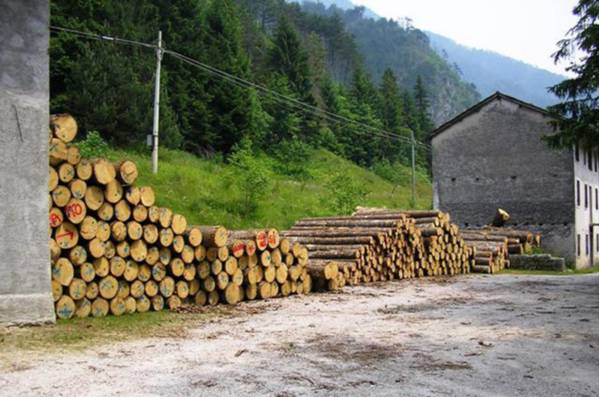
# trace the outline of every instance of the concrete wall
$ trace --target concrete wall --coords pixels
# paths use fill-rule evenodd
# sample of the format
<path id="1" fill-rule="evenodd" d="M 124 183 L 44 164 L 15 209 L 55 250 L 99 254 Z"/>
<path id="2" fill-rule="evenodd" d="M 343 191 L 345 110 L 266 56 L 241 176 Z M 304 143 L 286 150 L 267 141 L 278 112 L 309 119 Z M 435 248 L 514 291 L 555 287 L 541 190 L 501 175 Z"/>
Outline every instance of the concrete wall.
<path id="1" fill-rule="evenodd" d="M 598 170 L 598 152 L 590 153 L 578 149 L 579 155 L 577 156 L 573 155 L 573 159 L 575 174 L 575 179 L 573 183 L 575 202 L 575 240 L 578 245 L 577 235 L 579 237 L 579 247 L 575 263 L 578 268 L 590 266 L 593 263 L 598 264 L 598 259 L 599 253 L 597 244 L 598 226 L 591 226 L 598 223 L 599 215 L 597 198 L 598 182 L 599 175 Z M 578 183 L 579 181 L 579 203 L 577 203 L 577 195 Z"/>
<path id="2" fill-rule="evenodd" d="M 432 140 L 433 152 L 434 201 L 436 208 L 450 212 L 454 221 L 460 224 L 483 225 L 491 222 L 496 208 L 500 207 L 511 213 L 511 222 L 525 228 L 544 230 L 544 244 L 554 254 L 558 254 L 572 260 L 574 252 L 573 228 L 574 220 L 573 180 L 574 174 L 571 151 L 552 151 L 541 140 L 542 136 L 553 132 L 548 119 L 544 114 L 505 99 L 495 99 L 476 112 L 457 122 Z"/>
<path id="3" fill-rule="evenodd" d="M 48 194 L 47 187 L 48 167 L 47 163 L 49 78 L 48 73 L 48 1 L 38 0 L 3 0 L 0 6 L 0 200 L 0 228 L 2 235 L 0 242 L 0 322 L 28 323 L 55 321 L 50 284 L 50 270 L 48 240 Z"/>

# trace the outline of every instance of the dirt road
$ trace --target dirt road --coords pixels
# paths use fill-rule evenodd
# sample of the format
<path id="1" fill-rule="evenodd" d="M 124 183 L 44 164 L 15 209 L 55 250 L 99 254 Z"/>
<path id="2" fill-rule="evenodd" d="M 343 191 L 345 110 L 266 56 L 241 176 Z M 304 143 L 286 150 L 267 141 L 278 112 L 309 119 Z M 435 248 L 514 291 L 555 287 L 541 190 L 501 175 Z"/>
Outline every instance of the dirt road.
<path id="1" fill-rule="evenodd" d="M 31 357 L 14 357 L 17 364 L 0 370 L 0 389 L 3 395 L 158 396 L 541 396 L 598 396 L 598 275 L 578 276 L 500 276 L 466 276 L 449 279 L 400 281 L 347 289 L 341 294 L 320 294 L 244 304 L 238 314 L 211 322 L 191 330 L 186 338 L 151 338 L 92 348 L 82 353 L 45 353 Z"/>

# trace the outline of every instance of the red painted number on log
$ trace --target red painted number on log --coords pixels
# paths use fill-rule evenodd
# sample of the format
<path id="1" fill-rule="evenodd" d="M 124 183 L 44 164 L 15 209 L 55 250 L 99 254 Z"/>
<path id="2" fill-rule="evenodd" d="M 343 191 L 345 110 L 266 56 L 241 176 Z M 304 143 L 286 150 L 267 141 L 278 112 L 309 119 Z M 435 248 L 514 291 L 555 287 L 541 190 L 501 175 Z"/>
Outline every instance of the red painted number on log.
<path id="1" fill-rule="evenodd" d="M 70 231 L 67 231 L 63 233 L 56 236 L 57 239 L 68 236 L 70 240 L 71 239 L 72 239 L 74 235 L 74 233 Z"/>
<path id="2" fill-rule="evenodd" d="M 68 217 L 81 215 L 83 210 L 80 204 L 78 203 L 74 203 L 68 206 L 67 205 L 66 212 Z"/>

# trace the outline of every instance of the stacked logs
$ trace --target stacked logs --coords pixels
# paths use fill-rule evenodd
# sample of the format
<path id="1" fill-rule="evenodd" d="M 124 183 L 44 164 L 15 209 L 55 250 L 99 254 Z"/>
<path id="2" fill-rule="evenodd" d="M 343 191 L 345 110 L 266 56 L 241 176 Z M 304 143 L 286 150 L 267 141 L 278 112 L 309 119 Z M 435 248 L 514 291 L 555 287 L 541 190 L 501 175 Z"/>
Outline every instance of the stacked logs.
<path id="1" fill-rule="evenodd" d="M 533 246 L 539 246 L 541 242 L 541 236 L 538 234 L 534 234 L 529 231 L 503 227 L 497 227 L 487 226 L 480 228 L 471 228 L 463 230 L 462 233 L 467 243 L 477 248 L 476 263 L 472 270 L 476 272 L 495 273 L 510 266 L 510 254 L 519 254 L 530 253 Z"/>
<path id="2" fill-rule="evenodd" d="M 112 163 L 105 159 L 81 159 L 77 146 L 71 144 L 77 133 L 77 123 L 70 115 L 63 114 L 50 117 L 49 161 L 49 229 L 52 270 L 52 287 L 57 317 L 62 318 L 94 316 L 114 315 L 178 307 L 186 299 L 199 291 L 199 282 L 196 278 L 195 258 L 202 249 L 202 230 L 188 227 L 186 218 L 168 209 L 155 206 L 155 194 L 150 186 L 135 187 L 138 171 L 134 162 L 126 161 Z"/>
<path id="3" fill-rule="evenodd" d="M 244 293 L 247 300 L 264 299 L 299 294 L 309 293 L 312 288 L 312 278 L 308 271 L 307 265 L 308 261 L 308 250 L 299 243 L 291 243 L 289 239 L 280 237 L 279 232 L 275 229 L 263 230 L 237 231 L 230 232 L 229 245 L 238 251 L 240 267 L 244 273 Z"/>
<path id="4" fill-rule="evenodd" d="M 354 285 L 359 283 L 446 274 L 450 275 L 468 272 L 472 258 L 472 251 L 459 236 L 457 227 L 449 223 L 447 216 L 439 213 L 423 212 L 407 212 L 379 209 L 361 209 L 352 216 L 309 218 L 299 221 L 284 235 L 293 241 L 306 245 L 310 258 L 309 265 L 316 289 L 337 289 L 347 284 Z"/>
<path id="5" fill-rule="evenodd" d="M 151 310 L 175 309 L 185 302 L 214 305 L 220 302 L 235 304 L 244 299 L 268 298 L 310 292 L 312 280 L 307 268 L 308 252 L 305 247 L 280 238 L 277 230 L 241 231 L 230 232 L 221 226 L 188 226 L 186 218 L 167 208 L 156 207 L 153 188 L 134 186 L 138 173 L 135 163 L 128 161 L 112 163 L 104 159 L 82 160 L 77 146 L 71 144 L 77 133 L 77 123 L 70 115 L 53 115 L 50 120 L 49 215 L 49 228 L 52 269 L 52 284 L 56 313 L 59 318 L 113 315 Z"/>
<path id="6" fill-rule="evenodd" d="M 472 266 L 472 271 L 476 273 L 496 273 L 509 266 L 508 255 L 508 242 L 506 236 L 494 236 L 470 230 L 464 230 L 462 234 L 468 246 L 473 248 L 475 253 L 474 262 Z"/>
<path id="7" fill-rule="evenodd" d="M 392 219 L 396 217 L 404 216 L 414 221 L 415 228 L 412 238 L 420 241 L 422 245 L 421 252 L 421 259 L 418 263 L 417 277 L 429 276 L 452 275 L 468 273 L 473 263 L 473 249 L 469 247 L 461 236 L 458 225 L 451 223 L 449 214 L 439 211 L 404 211 L 375 208 L 358 207 L 353 216 L 369 219 Z"/>

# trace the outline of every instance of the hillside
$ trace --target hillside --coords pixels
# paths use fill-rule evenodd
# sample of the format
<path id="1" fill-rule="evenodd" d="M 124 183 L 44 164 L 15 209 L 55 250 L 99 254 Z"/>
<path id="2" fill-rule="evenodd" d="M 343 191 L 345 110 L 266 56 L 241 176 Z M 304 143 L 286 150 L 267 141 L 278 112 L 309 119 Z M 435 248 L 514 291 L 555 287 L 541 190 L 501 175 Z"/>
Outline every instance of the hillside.
<path id="1" fill-rule="evenodd" d="M 364 61 L 365 66 L 374 80 L 378 83 L 386 68 L 390 68 L 397 78 L 401 88 L 411 88 L 415 85 L 416 79 L 420 76 L 430 97 L 430 109 L 433 121 L 437 126 L 478 101 L 480 96 L 474 85 L 463 81 L 457 71 L 430 46 L 429 39 L 425 33 L 413 27 L 402 27 L 395 21 L 383 18 L 375 19 L 373 13 L 362 7 L 344 10 L 335 5 L 327 7 L 322 3 L 303 1 L 303 10 L 320 15 L 338 15 L 343 21 L 347 30 L 353 35 L 358 50 Z M 342 2 L 342 6 L 348 6 L 347 2 Z"/>
<path id="2" fill-rule="evenodd" d="M 459 68 L 463 79 L 474 84 L 482 96 L 486 97 L 494 92 L 499 91 L 543 107 L 551 105 L 557 102 L 557 98 L 547 91 L 547 87 L 554 85 L 563 80 L 565 77 L 536 67 L 491 51 L 484 50 L 467 47 L 443 36 L 430 32 L 426 32 L 431 42 L 432 47 L 450 63 L 455 65 Z"/>
<path id="3" fill-rule="evenodd" d="M 356 204 L 366 206 L 383 206 L 399 208 L 408 208 L 410 204 L 410 173 L 408 168 L 401 169 L 406 178 L 402 186 L 394 188 L 392 184 L 367 170 L 324 150 L 315 151 L 307 162 L 307 177 L 301 179 L 289 177 L 277 171 L 276 167 L 270 167 L 272 186 L 260 192 L 258 208 L 253 215 L 242 216 L 239 202 L 242 194 L 241 185 L 247 176 L 236 167 L 219 160 L 205 160 L 185 152 L 165 149 L 160 152 L 159 174 L 151 174 L 149 154 L 128 150 L 111 149 L 107 156 L 114 160 L 126 158 L 136 161 L 140 172 L 139 185 L 151 185 L 156 191 L 158 205 L 167 206 L 184 215 L 193 224 L 221 224 L 231 228 L 274 227 L 287 228 L 302 217 L 331 215 L 339 213 L 334 204 L 336 197 L 331 192 L 332 177 L 339 174 L 349 176 L 353 184 L 364 187 L 367 196 Z M 431 185 L 426 176 L 419 174 L 418 179 L 418 208 L 431 208 Z M 273 165 L 274 159 L 260 154 L 259 160 L 263 163 Z"/>

